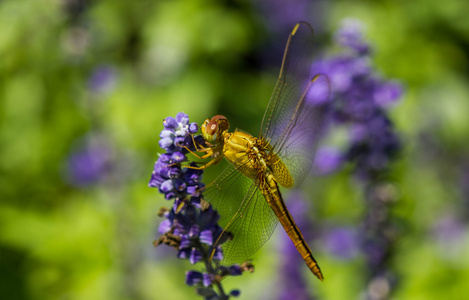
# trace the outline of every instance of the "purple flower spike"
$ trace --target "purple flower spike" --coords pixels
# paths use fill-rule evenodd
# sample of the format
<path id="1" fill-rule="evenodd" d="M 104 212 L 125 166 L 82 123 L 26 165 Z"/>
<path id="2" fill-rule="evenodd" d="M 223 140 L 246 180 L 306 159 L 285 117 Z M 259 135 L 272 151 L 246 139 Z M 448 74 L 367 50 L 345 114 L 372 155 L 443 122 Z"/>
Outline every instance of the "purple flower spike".
<path id="1" fill-rule="evenodd" d="M 186 274 L 186 284 L 190 286 L 195 286 L 193 285 L 201 284 L 204 286 L 209 286 L 211 283 L 209 274 L 205 273 L 201 273 L 196 271 L 188 271 Z"/>
<path id="2" fill-rule="evenodd" d="M 177 151 L 171 155 L 171 160 L 175 163 L 181 163 L 187 160 L 187 159 L 184 153 Z"/>
<path id="3" fill-rule="evenodd" d="M 213 260 L 222 261 L 223 259 L 223 253 L 221 249 L 222 248 L 217 247 L 219 248 L 216 248 L 213 258 Z"/>
<path id="4" fill-rule="evenodd" d="M 169 138 L 164 138 L 159 141 L 159 145 L 161 148 L 166 150 L 170 148 L 173 144 L 173 139 Z"/>
<path id="5" fill-rule="evenodd" d="M 318 149 L 314 163 L 315 169 L 320 174 L 328 174 L 333 172 L 339 169 L 344 161 L 342 153 L 338 149 L 331 147 L 325 146 Z"/>
<path id="6" fill-rule="evenodd" d="M 165 153 L 163 154 L 161 154 L 158 160 L 158 162 L 161 162 L 163 164 L 169 164 L 171 162 L 172 156 L 171 154 Z"/>
<path id="7" fill-rule="evenodd" d="M 188 236 L 186 235 L 181 235 L 181 240 L 180 249 L 190 248 L 191 247 L 191 243 L 192 243 Z M 191 250 L 187 249 L 185 250 L 189 251 Z"/>
<path id="8" fill-rule="evenodd" d="M 307 97 L 309 105 L 322 105 L 326 103 L 330 100 L 330 83 L 327 77 L 322 75 L 317 76 L 314 81 L 311 86 L 311 87 L 308 91 Z"/>
<path id="9" fill-rule="evenodd" d="M 170 192 L 165 193 L 165 198 L 166 200 L 170 200 L 176 198 L 176 193 L 174 191 L 170 191 Z"/>
<path id="10" fill-rule="evenodd" d="M 112 67 L 108 66 L 101 66 L 96 68 L 91 76 L 88 81 L 88 85 L 90 90 L 94 92 L 101 93 L 109 92 L 114 88 L 116 81 L 116 72 Z"/>
<path id="11" fill-rule="evenodd" d="M 370 51 L 369 46 L 364 40 L 363 35 L 364 25 L 359 21 L 355 19 L 345 19 L 342 24 L 341 28 L 337 31 L 336 36 L 337 43 L 341 45 L 349 48 L 354 50 L 360 54 L 366 54 Z"/>
<path id="12" fill-rule="evenodd" d="M 359 246 L 358 236 L 356 231 L 350 228 L 342 227 L 344 228 L 335 228 L 329 232 L 326 238 L 325 244 L 330 253 L 331 253 L 337 257 L 345 260 L 353 258 L 354 256 L 358 254 Z"/>
<path id="13" fill-rule="evenodd" d="M 211 230 L 205 230 L 200 233 L 200 241 L 205 244 L 210 245 L 214 244 L 213 243 L 213 234 Z"/>
<path id="14" fill-rule="evenodd" d="M 242 271 L 240 266 L 238 265 L 234 265 L 229 267 L 229 273 L 234 276 L 238 276 L 242 274 Z"/>
<path id="15" fill-rule="evenodd" d="M 199 225 L 196 224 L 192 226 L 191 227 L 188 233 L 188 234 L 190 238 L 197 237 L 198 237 L 198 236 L 200 232 L 200 230 Z"/>
<path id="16" fill-rule="evenodd" d="M 181 172 L 181 167 L 176 165 L 172 166 L 169 166 L 165 168 L 165 169 L 167 173 L 167 177 L 172 178 L 178 178 L 180 176 Z"/>
<path id="17" fill-rule="evenodd" d="M 187 114 L 181 112 L 177 114 L 175 120 L 176 118 L 176 121 L 182 125 L 188 125 L 189 123 L 189 118 Z"/>
<path id="18" fill-rule="evenodd" d="M 186 284 L 190 286 L 194 286 L 199 283 L 202 283 L 203 281 L 203 274 L 199 272 L 195 271 L 189 271 L 187 272 L 186 273 Z"/>
<path id="19" fill-rule="evenodd" d="M 403 92 L 401 84 L 397 82 L 385 82 L 385 83 L 377 87 L 377 88 L 374 92 L 373 96 L 376 103 L 382 107 L 386 107 L 398 100 L 402 95 Z"/>
<path id="20" fill-rule="evenodd" d="M 155 172 L 153 172 L 150 180 L 148 184 L 149 187 L 155 187 L 159 188 L 161 185 L 165 180 L 165 179 Z"/>
<path id="21" fill-rule="evenodd" d="M 162 221 L 159 226 L 158 231 L 161 234 L 163 234 L 169 231 L 170 230 L 172 225 L 170 220 L 169 219 L 165 219 L 167 220 Z"/>
<path id="22" fill-rule="evenodd" d="M 67 158 L 66 166 L 67 168 L 67 179 L 69 183 L 77 187 L 84 187 L 102 183 L 110 180 L 117 165 L 116 158 L 116 152 L 111 141 L 106 136 L 101 133 L 95 132 L 96 133 L 91 133 L 77 141 L 77 146 L 70 154 Z"/>
<path id="23" fill-rule="evenodd" d="M 218 224 L 219 214 L 210 207 L 206 208 L 206 202 L 202 205 L 202 193 L 204 185 L 202 181 L 203 170 L 188 168 L 181 164 L 187 160 L 186 155 L 190 149 L 195 149 L 194 140 L 201 145 L 205 144 L 202 136 L 191 136 L 198 131 L 197 123 L 189 123 L 189 117 L 183 113 L 179 113 L 175 118 L 169 117 L 164 120 L 164 128 L 160 134 L 159 144 L 167 152 L 160 155 L 154 167 L 149 183 L 149 187 L 157 187 L 167 200 L 174 199 L 173 208 L 159 213 L 166 219 L 159 225 L 158 232 L 163 235 L 154 244 L 158 245 L 163 243 L 178 249 L 177 258 L 186 259 L 192 264 L 203 261 L 209 273 L 203 273 L 192 271 L 186 272 L 186 284 L 192 286 L 198 286 L 197 293 L 201 295 L 205 295 L 207 299 L 220 296 L 224 299 L 240 293 L 225 294 L 222 288 L 219 296 L 212 288 L 201 288 L 201 286 L 208 287 L 212 285 L 211 278 L 222 275 L 222 267 L 220 263 L 223 258 L 220 244 L 213 248 L 214 238 L 219 237 L 223 230 Z M 240 275 L 240 266 L 232 266 L 231 275 Z M 189 166 L 196 167 L 196 163 L 192 162 Z M 213 251 L 213 260 L 209 260 Z"/>
<path id="24" fill-rule="evenodd" d="M 177 257 L 181 259 L 187 259 L 189 258 L 191 253 L 191 249 L 189 248 L 184 248 L 186 249 L 181 249 L 178 253 Z"/>
<path id="25" fill-rule="evenodd" d="M 183 180 L 178 178 L 178 179 L 175 180 L 174 183 L 175 190 L 179 192 L 184 192 L 187 186 L 187 183 Z"/>
<path id="26" fill-rule="evenodd" d="M 168 179 L 161 184 L 160 188 L 160 192 L 165 193 L 167 193 L 174 190 L 174 185 L 172 180 Z"/>
<path id="27" fill-rule="evenodd" d="M 189 133 L 193 134 L 197 132 L 198 130 L 198 125 L 194 122 L 195 123 L 191 123 L 189 126 Z"/>
<path id="28" fill-rule="evenodd" d="M 175 134 L 174 130 L 167 129 L 163 129 L 165 130 L 162 130 L 160 134 L 160 138 L 168 138 L 173 139 L 175 135 Z"/>
<path id="29" fill-rule="evenodd" d="M 186 146 L 187 148 L 188 144 L 188 139 L 184 136 L 176 136 L 174 140 L 174 144 L 178 146 L 178 147 L 182 147 Z"/>
<path id="30" fill-rule="evenodd" d="M 328 156 L 323 153 L 318 153 L 317 165 L 326 173 L 333 171 L 340 164 L 350 161 L 356 164 L 356 174 L 363 179 L 369 178 L 377 171 L 386 169 L 392 157 L 396 155 L 400 148 L 399 140 L 385 110 L 390 104 L 396 102 L 402 93 L 402 86 L 397 82 L 383 80 L 375 74 L 371 64 L 369 46 L 363 39 L 362 26 L 360 22 L 352 20 L 346 20 L 336 34 L 337 41 L 342 45 L 355 50 L 316 62 L 313 66 L 314 73 L 324 74 L 329 77 L 331 85 L 331 94 L 329 103 L 334 103 L 329 109 L 334 121 L 340 125 L 349 125 L 349 145 L 341 155 Z M 313 95 L 311 99 L 318 98 Z"/>
<path id="31" fill-rule="evenodd" d="M 163 124 L 166 129 L 174 129 L 178 127 L 178 122 L 172 117 L 167 117 L 167 118 L 163 120 Z"/>
<path id="32" fill-rule="evenodd" d="M 192 248 L 189 259 L 189 262 L 192 264 L 194 264 L 202 260 L 202 255 L 196 248 Z"/>

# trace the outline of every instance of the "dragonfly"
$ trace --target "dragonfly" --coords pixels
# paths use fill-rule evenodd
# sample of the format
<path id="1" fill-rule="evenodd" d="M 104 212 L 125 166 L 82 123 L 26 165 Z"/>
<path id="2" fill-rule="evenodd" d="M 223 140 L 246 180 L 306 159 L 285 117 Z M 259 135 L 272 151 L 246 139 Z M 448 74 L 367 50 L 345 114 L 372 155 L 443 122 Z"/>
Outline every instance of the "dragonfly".
<path id="1" fill-rule="evenodd" d="M 310 56 L 313 50 L 313 31 L 309 23 L 299 22 L 289 36 L 283 58 L 280 74 L 262 121 L 260 132 L 258 137 L 237 129 L 233 132 L 229 132 L 229 120 L 224 116 L 218 115 L 206 120 L 200 128 L 207 145 L 196 150 L 205 154 L 197 157 L 211 159 L 199 168 L 206 168 L 219 162 L 224 158 L 230 162 L 229 167 L 218 176 L 205 190 L 204 197 L 220 214 L 220 225 L 225 229 L 215 244 L 224 239 L 222 235 L 230 236 L 230 240 L 222 244 L 225 264 L 242 263 L 252 256 L 271 236 L 279 221 L 310 269 L 322 282 L 324 277 L 318 264 L 283 200 L 279 186 L 286 188 L 298 187 L 308 174 L 313 164 L 315 152 L 321 133 L 326 114 L 330 88 L 328 78 L 324 75 L 311 76 L 311 65 Z"/>

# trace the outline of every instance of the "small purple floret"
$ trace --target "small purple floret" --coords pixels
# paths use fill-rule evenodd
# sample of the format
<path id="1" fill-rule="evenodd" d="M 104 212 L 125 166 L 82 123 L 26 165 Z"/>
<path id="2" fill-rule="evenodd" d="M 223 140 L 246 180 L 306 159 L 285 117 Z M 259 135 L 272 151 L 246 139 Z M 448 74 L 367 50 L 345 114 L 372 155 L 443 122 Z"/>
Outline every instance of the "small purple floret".
<path id="1" fill-rule="evenodd" d="M 211 282 L 209 274 L 205 273 L 201 273 L 196 271 L 188 271 L 186 274 L 186 284 L 190 286 L 194 286 L 198 284 L 203 284 L 201 285 L 208 287 L 211 283 Z"/>

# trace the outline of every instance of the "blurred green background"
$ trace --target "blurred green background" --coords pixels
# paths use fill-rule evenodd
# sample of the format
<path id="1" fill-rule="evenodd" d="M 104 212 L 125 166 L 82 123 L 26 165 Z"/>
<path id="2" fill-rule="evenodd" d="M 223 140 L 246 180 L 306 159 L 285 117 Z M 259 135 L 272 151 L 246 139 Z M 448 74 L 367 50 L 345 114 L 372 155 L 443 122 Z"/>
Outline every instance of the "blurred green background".
<path id="1" fill-rule="evenodd" d="M 344 17 L 360 19 L 367 27 L 366 37 L 376 50 L 373 63 L 383 76 L 400 80 L 405 85 L 405 95 L 390 112 L 403 141 L 403 153 L 393 166 L 391 176 L 399 196 L 392 213 L 402 228 L 391 266 L 399 276 L 399 283 L 392 295 L 396 299 L 459 299 L 469 293 L 469 147 L 469 70 L 468 61 L 469 41 L 468 2 L 427 0 L 402 1 L 312 1 L 311 9 L 294 15 L 304 1 L 291 1 L 286 5 L 291 9 L 274 13 L 275 5 L 266 1 L 175 0 L 171 1 L 77 0 L 3 0 L 0 6 L 0 299 L 196 299 L 193 289 L 184 284 L 185 270 L 201 269 L 176 258 L 174 250 L 152 246 L 160 219 L 155 215 L 161 206 L 169 205 L 158 192 L 147 185 L 159 148 L 158 141 L 163 119 L 182 111 L 198 123 L 215 114 L 227 115 L 233 126 L 256 134 L 276 79 L 287 34 L 300 17 L 313 24 L 317 32 L 318 53 L 330 45 L 331 35 Z M 356 225 L 364 208 L 363 191 L 346 170 L 334 175 L 311 180 L 304 192 L 311 192 L 316 224 L 340 219 L 342 224 Z M 365 289 L 363 257 L 358 256 L 350 260 L 336 259 L 318 241 L 311 246 L 327 278 L 323 284 L 303 269 L 311 290 L 320 299 L 358 299 Z M 255 258 L 256 272 L 223 281 L 229 287 L 242 289 L 241 299 L 273 299 L 277 292 L 275 286 L 280 274 L 278 266 L 281 228 Z M 86 148 L 98 149 L 100 174 L 85 178 L 70 173 L 70 168 L 93 159 Z M 223 167 L 206 173 L 206 182 L 210 182 Z"/>

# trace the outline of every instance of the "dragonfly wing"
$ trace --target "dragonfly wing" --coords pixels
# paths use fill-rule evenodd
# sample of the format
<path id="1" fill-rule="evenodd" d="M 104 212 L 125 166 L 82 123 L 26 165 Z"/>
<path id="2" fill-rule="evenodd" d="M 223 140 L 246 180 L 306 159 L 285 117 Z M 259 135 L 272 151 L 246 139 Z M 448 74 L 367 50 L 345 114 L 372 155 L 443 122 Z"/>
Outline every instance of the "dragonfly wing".
<path id="1" fill-rule="evenodd" d="M 313 31 L 309 24 L 302 22 L 297 24 L 288 39 L 279 76 L 269 103 L 264 115 L 260 133 L 262 138 L 269 138 L 273 145 L 288 125 L 290 118 L 293 114 L 297 103 L 311 78 L 311 57 L 313 49 Z"/>
<path id="2" fill-rule="evenodd" d="M 239 167 L 231 166 L 221 174 L 213 184 L 204 193 L 204 197 L 219 213 L 221 217 L 219 223 L 222 228 L 233 235 L 233 239 L 226 242 L 222 245 L 224 256 L 224 264 L 242 263 L 251 257 L 269 239 L 278 223 L 278 220 L 259 189 L 257 183 L 245 176 L 240 172 Z"/>
<path id="3" fill-rule="evenodd" d="M 329 96 L 330 85 L 326 75 L 319 75 L 312 78 L 310 70 L 311 66 L 311 56 L 313 48 L 313 32 L 308 23 L 298 23 L 290 35 L 286 47 L 279 77 L 269 104 L 265 113 L 261 129 L 261 137 L 269 141 L 274 151 L 288 168 L 293 179 L 293 186 L 298 186 L 308 173 L 313 163 L 315 151 L 327 108 L 326 104 Z"/>

